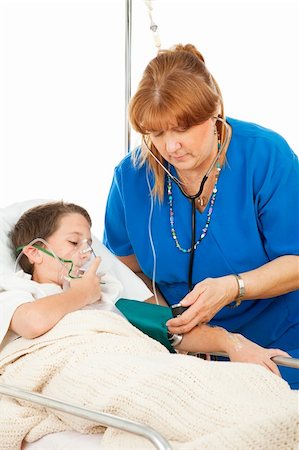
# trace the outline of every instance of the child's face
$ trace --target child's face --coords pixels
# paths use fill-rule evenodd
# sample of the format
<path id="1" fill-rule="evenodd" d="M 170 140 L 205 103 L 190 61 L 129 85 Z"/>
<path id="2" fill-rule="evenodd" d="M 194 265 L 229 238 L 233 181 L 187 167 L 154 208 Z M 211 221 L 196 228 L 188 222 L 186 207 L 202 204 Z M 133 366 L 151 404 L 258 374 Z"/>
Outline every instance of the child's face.
<path id="1" fill-rule="evenodd" d="M 90 253 L 82 253 L 77 250 L 80 248 L 80 243 L 83 239 L 87 241 L 86 245 L 91 245 L 91 237 L 90 226 L 85 217 L 78 213 L 72 213 L 61 217 L 59 226 L 56 231 L 49 237 L 46 240 L 52 250 L 60 258 L 67 260 L 72 260 L 74 264 L 73 269 L 74 272 L 81 266 L 90 255 Z M 63 281 L 63 275 L 67 276 L 71 265 L 67 263 L 62 264 L 57 259 L 43 253 L 43 260 L 41 264 L 35 266 L 33 277 L 33 279 L 41 283 L 54 283 L 62 285 Z"/>

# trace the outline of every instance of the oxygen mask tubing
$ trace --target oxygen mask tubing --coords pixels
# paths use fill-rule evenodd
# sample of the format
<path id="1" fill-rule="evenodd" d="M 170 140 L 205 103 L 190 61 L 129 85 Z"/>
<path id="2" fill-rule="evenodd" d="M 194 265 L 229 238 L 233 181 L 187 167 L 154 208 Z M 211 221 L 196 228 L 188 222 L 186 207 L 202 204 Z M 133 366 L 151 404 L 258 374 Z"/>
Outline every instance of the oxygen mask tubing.
<path id="1" fill-rule="evenodd" d="M 59 262 L 60 268 L 58 275 L 58 278 L 61 282 L 64 288 L 70 287 L 69 286 L 70 279 L 81 278 L 88 269 L 96 256 L 92 248 L 87 239 L 82 239 L 74 246 L 74 250 L 63 258 L 58 256 L 43 238 L 36 238 L 28 244 L 21 246 L 16 249 L 17 254 L 20 251 L 15 263 L 15 273 L 18 269 L 18 264 L 23 254 L 24 248 L 28 246 L 33 246 L 44 253 L 54 258 Z M 44 246 L 36 245 L 41 242 Z"/>

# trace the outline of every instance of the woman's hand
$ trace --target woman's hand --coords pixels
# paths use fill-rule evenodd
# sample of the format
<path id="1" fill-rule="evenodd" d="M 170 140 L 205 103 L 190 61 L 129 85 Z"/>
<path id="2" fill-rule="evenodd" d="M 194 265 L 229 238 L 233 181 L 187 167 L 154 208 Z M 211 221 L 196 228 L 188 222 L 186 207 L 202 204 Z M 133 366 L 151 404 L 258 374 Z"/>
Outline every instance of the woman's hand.
<path id="1" fill-rule="evenodd" d="M 238 362 L 242 362 L 259 364 L 266 368 L 275 374 L 281 376 L 277 365 L 270 359 L 275 356 L 291 357 L 288 353 L 279 349 L 270 349 L 264 348 L 258 345 L 241 335 L 227 332 L 228 337 L 226 353 L 227 353 L 231 361 Z"/>
<path id="2" fill-rule="evenodd" d="M 94 303 L 100 299 L 101 297 L 100 277 L 96 273 L 102 258 L 96 257 L 87 271 L 83 274 L 82 278 L 70 279 L 70 289 L 78 294 L 79 293 L 85 301 L 85 305 Z"/>
<path id="3" fill-rule="evenodd" d="M 183 334 L 189 331 L 200 323 L 207 323 L 214 317 L 217 312 L 236 298 L 238 294 L 238 285 L 234 276 L 229 275 L 218 278 L 208 278 L 197 284 L 195 286 L 191 292 L 184 297 L 180 302 L 182 306 L 191 306 L 182 315 L 176 318 L 169 320 L 166 324 L 170 332 L 173 333 Z"/>

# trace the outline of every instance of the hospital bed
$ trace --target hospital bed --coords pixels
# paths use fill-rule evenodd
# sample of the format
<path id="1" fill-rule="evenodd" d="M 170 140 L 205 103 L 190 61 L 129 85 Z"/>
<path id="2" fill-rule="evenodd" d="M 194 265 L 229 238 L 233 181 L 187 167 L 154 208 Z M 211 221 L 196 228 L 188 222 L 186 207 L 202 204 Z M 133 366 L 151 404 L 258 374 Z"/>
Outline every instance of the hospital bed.
<path id="1" fill-rule="evenodd" d="M 0 394 L 5 395 L 19 399 L 27 400 L 31 402 L 45 407 L 67 412 L 76 416 L 87 419 L 104 426 L 109 426 L 141 435 L 153 443 L 154 448 L 165 450 L 170 450 L 171 448 L 167 441 L 151 427 L 116 416 L 86 409 L 78 406 L 53 399 L 31 392 L 26 391 L 13 386 L 8 386 L 1 383 L 1 375 L 0 377 Z M 127 298 L 137 299 L 139 298 L 144 299 L 148 297 L 150 293 L 144 283 L 130 270 L 105 248 L 95 236 L 93 236 L 93 248 L 96 254 L 102 257 L 101 265 L 104 271 L 108 271 L 123 284 L 124 288 L 123 296 Z M 42 198 L 28 201 L 16 203 L 0 210 L 0 274 L 5 274 L 14 270 L 14 258 L 9 243 L 9 232 L 22 213 L 33 206 L 49 201 Z M 84 435 L 71 430 L 66 432 L 54 433 L 48 435 L 33 443 L 25 443 L 22 448 L 27 450 L 74 449 L 86 450 L 99 449 L 102 436 L 101 434 L 93 435 Z"/>
<path id="2" fill-rule="evenodd" d="M 29 392 L 16 387 L 2 384 L 0 375 L 0 394 L 28 401 L 49 408 L 60 410 L 105 426 L 109 426 L 140 435 L 147 439 L 153 444 L 153 448 L 171 450 L 170 444 L 154 429 L 143 424 L 135 422 L 113 415 L 87 409 L 82 407 L 53 399 L 33 392 Z M 142 281 L 113 255 L 97 238 L 93 235 L 93 247 L 96 254 L 101 256 L 103 267 L 118 279 L 124 286 L 123 297 L 137 299 L 144 299 L 148 297 L 149 291 Z M 21 450 L 35 450 L 70 449 L 87 450 L 100 449 L 102 434 L 87 435 L 72 431 L 48 434 L 34 443 L 25 443 Z M 8 233 L 21 214 L 26 210 L 36 205 L 48 201 L 43 199 L 37 199 L 24 202 L 16 203 L 0 210 L 0 274 L 14 271 L 14 258 L 9 243 Z M 294 358 L 274 357 L 274 363 L 290 367 L 299 368 L 299 360 Z M 215 353 L 215 355 L 226 356 L 221 353 Z"/>

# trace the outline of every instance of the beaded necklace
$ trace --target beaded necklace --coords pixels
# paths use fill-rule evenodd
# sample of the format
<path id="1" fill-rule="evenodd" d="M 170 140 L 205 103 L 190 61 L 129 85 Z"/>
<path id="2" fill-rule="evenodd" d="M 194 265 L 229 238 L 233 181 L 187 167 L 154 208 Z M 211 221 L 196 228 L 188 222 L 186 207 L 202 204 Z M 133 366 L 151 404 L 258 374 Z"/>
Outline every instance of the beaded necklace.
<path id="1" fill-rule="evenodd" d="M 202 230 L 199 238 L 196 242 L 194 246 L 194 251 L 196 249 L 202 240 L 203 240 L 207 233 L 214 207 L 217 191 L 217 184 L 221 169 L 219 162 L 217 160 L 216 167 L 217 171 L 215 184 L 213 189 L 209 207 L 208 208 L 206 224 Z M 172 181 L 169 175 L 167 175 L 168 182 L 167 183 L 167 188 L 169 204 L 170 219 L 170 223 L 171 233 L 174 240 L 177 248 L 184 253 L 191 253 L 191 247 L 187 249 L 182 248 L 178 240 L 177 235 L 175 228 L 174 221 L 173 201 L 172 190 Z"/>

